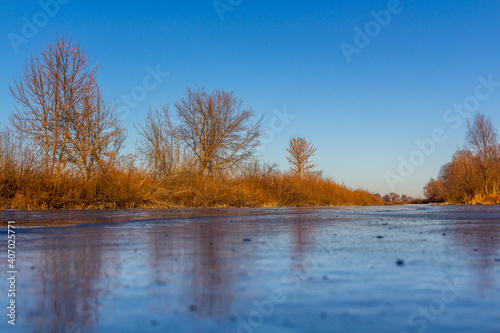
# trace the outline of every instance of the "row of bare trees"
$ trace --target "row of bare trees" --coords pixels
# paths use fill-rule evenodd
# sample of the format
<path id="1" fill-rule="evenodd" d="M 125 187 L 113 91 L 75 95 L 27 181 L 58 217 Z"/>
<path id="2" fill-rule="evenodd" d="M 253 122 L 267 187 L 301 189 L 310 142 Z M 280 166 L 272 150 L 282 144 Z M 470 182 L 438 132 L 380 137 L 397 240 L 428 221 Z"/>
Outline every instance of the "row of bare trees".
<path id="1" fill-rule="evenodd" d="M 64 37 L 57 36 L 57 40 L 28 61 L 21 75 L 10 88 L 15 105 L 8 124 L 0 129 L 0 208 L 8 207 L 17 209 L 46 208 L 77 208 L 192 207 L 301 205 L 380 204 L 380 200 L 371 194 L 360 190 L 353 191 L 328 179 L 323 179 L 320 172 L 314 170 L 318 164 L 311 161 L 317 149 L 303 137 L 295 136 L 290 139 L 287 149 L 291 170 L 289 174 L 279 171 L 275 165 L 264 164 L 254 155 L 263 133 L 262 118 L 256 120 L 254 111 L 232 92 L 217 90 L 208 93 L 202 86 L 187 90 L 185 95 L 170 109 L 168 105 L 158 109 L 151 109 L 145 118 L 134 124 L 138 135 L 135 154 L 122 155 L 121 151 L 126 133 L 113 105 L 105 102 L 97 81 L 97 66 L 92 66 L 89 58 L 81 46 Z"/>
<path id="2" fill-rule="evenodd" d="M 478 113 L 475 117 L 472 122 L 467 121 L 466 144 L 466 148 L 456 152 L 451 162 L 446 164 L 441 168 L 438 179 L 431 179 L 424 189 L 424 193 L 430 201 L 442 202 L 445 201 L 453 203 L 478 203 L 495 202 L 500 201 L 500 144 L 498 141 L 497 133 L 490 118 L 487 118 L 484 114 Z"/>
<path id="3" fill-rule="evenodd" d="M 89 58 L 81 46 L 64 37 L 58 36 L 56 42 L 41 50 L 39 57 L 33 55 L 25 66 L 23 73 L 10 88 L 16 107 L 10 118 L 10 128 L 5 129 L 20 139 L 30 142 L 32 156 L 36 156 L 47 178 L 57 179 L 66 174 L 75 174 L 85 179 L 91 179 L 117 162 L 126 132 L 116 114 L 114 106 L 105 102 L 97 82 L 97 66 L 92 66 Z M 230 174 L 251 162 L 263 131 L 261 118 L 254 122 L 255 112 L 231 92 L 216 90 L 210 93 L 203 88 L 197 87 L 193 89 L 188 88 L 184 97 L 175 104 L 175 113 L 171 113 L 168 106 L 158 109 L 151 109 L 146 118 L 134 125 L 139 136 L 136 146 L 137 155 L 144 169 L 150 175 L 160 179 L 181 171 L 193 169 L 211 178 Z M 319 174 L 313 170 L 316 166 L 311 159 L 317 150 L 302 137 L 292 137 L 287 150 L 292 173 L 300 177 Z"/>
<path id="4" fill-rule="evenodd" d="M 137 151 L 144 166 L 151 174 L 159 178 L 194 167 L 201 174 L 205 174 L 211 177 L 248 167 L 250 161 L 254 156 L 254 152 L 259 143 L 259 139 L 263 131 L 261 125 L 262 118 L 255 123 L 250 120 L 255 116 L 251 109 L 243 107 L 243 101 L 230 93 L 218 90 L 211 93 L 206 92 L 202 87 L 195 90 L 188 89 L 185 97 L 175 104 L 177 112 L 175 116 L 177 121 L 173 121 L 168 104 L 161 109 L 150 110 L 144 122 L 140 122 L 135 126 L 140 138 L 137 143 Z M 287 157 L 292 173 L 300 178 L 304 176 L 316 176 L 321 174 L 313 169 L 318 165 L 312 162 L 312 158 L 316 151 L 313 145 L 303 137 L 295 136 L 290 139 L 287 149 Z"/>

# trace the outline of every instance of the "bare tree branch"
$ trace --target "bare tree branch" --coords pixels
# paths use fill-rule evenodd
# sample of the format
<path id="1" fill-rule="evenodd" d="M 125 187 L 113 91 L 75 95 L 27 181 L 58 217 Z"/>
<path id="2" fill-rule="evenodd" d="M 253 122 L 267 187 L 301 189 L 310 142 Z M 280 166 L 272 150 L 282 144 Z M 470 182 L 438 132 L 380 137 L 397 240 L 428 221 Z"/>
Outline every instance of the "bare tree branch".
<path id="1" fill-rule="evenodd" d="M 10 122 L 19 133 L 31 139 L 43 154 L 46 175 L 59 177 L 67 168 L 69 162 L 73 165 L 86 177 L 92 177 L 96 165 L 115 154 L 123 139 L 124 131 L 115 116 L 113 111 L 105 105 L 96 82 L 97 67 L 90 69 L 90 62 L 83 49 L 65 38 L 58 36 L 55 43 L 42 50 L 39 58 L 32 56 L 20 78 L 10 88 L 15 104 L 15 111 L 10 117 Z"/>
<path id="2" fill-rule="evenodd" d="M 156 177 L 160 178 L 178 171 L 185 166 L 186 155 L 181 146 L 178 128 L 171 122 L 169 110 L 169 106 L 165 105 L 161 110 L 157 109 L 149 111 L 144 123 L 139 122 L 135 127 L 140 137 L 136 145 L 138 153 L 145 168 Z"/>
<path id="3" fill-rule="evenodd" d="M 493 163 L 498 157 L 498 148 L 497 133 L 493 126 L 491 119 L 487 118 L 481 113 L 477 113 L 472 123 L 467 120 L 467 127 L 466 140 L 470 149 L 477 153 L 480 158 L 481 164 L 480 166 L 481 170 L 483 189 L 484 194 L 488 194 L 494 191 L 492 180 L 494 176 L 495 170 L 493 167 Z"/>

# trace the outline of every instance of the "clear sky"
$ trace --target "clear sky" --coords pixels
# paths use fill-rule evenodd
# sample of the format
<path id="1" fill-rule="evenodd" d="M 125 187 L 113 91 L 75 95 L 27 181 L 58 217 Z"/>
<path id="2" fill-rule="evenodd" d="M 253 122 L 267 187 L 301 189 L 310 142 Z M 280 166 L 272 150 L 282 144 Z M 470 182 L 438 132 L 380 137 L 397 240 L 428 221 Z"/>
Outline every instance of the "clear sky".
<path id="1" fill-rule="evenodd" d="M 478 110 L 491 117 L 496 128 L 500 129 L 500 73 L 500 1 L 410 1 L 265 1 L 213 0 L 125 1 L 67 0 L 51 1 L 1 0 L 0 5 L 0 111 L 0 123 L 6 123 L 13 104 L 8 85 L 21 73 L 26 59 L 54 40 L 57 32 L 82 43 L 93 63 L 99 64 L 99 83 L 108 102 L 116 99 L 128 133 L 126 151 L 133 152 L 136 138 L 133 123 L 144 117 L 149 108 L 173 103 L 183 96 L 186 87 L 199 85 L 209 89 L 232 90 L 260 115 L 265 115 L 264 124 L 269 129 L 260 152 L 264 160 L 278 163 L 283 170 L 288 168 L 285 148 L 290 135 L 303 135 L 317 147 L 315 160 L 326 175 L 353 188 L 359 187 L 384 194 L 393 191 L 422 197 L 422 188 L 431 177 L 436 177 L 442 164 L 450 161 L 455 150 L 464 144 L 464 117 Z M 155 82 L 149 72 L 158 70 L 160 74 Z M 129 104 L 122 101 L 122 95 L 132 95 Z M 420 149 L 415 140 L 425 144 Z"/>

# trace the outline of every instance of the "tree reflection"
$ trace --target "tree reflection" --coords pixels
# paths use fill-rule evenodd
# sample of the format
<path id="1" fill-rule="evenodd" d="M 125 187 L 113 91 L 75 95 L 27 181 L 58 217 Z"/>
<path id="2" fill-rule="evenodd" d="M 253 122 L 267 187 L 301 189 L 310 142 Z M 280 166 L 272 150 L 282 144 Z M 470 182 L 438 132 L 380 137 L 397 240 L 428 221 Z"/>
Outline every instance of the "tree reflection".
<path id="1" fill-rule="evenodd" d="M 461 247 L 467 251 L 466 258 L 473 258 L 471 265 L 477 270 L 479 285 L 484 290 L 495 284 L 497 278 L 496 269 L 498 264 L 494 261 L 500 254 L 500 245 L 499 241 L 500 229 L 500 225 L 496 220 L 484 220 L 464 221 L 453 224 L 453 234 L 456 241 Z"/>
<path id="2" fill-rule="evenodd" d="M 100 244 L 104 239 L 112 239 L 112 235 L 106 235 L 106 229 L 102 228 L 97 232 L 92 228 L 85 227 L 72 230 L 77 232 L 67 233 L 64 228 L 43 231 L 37 242 L 36 248 L 31 252 L 35 253 L 31 267 L 24 267 L 24 271 L 29 272 L 27 278 L 31 285 L 39 294 L 26 304 L 28 321 L 35 327 L 34 332 L 75 332 L 79 329 L 86 332 L 92 332 L 94 327 L 99 323 L 99 301 L 106 297 L 104 288 L 99 288 L 99 279 L 110 272 L 103 272 L 102 251 Z M 113 262 L 107 265 L 109 271 Z M 66 238 L 65 242 L 61 242 L 62 238 Z M 50 232 L 50 236 L 45 234 Z"/>
<path id="3" fill-rule="evenodd" d="M 233 297 L 232 293 L 233 269 L 230 262 L 224 238 L 231 233 L 228 223 L 188 223 L 171 227 L 163 227 L 161 232 L 151 232 L 151 264 L 153 271 L 153 282 L 166 288 L 165 293 L 181 282 L 185 290 L 186 296 L 181 298 L 181 303 L 176 306 L 185 307 L 179 310 L 183 311 L 187 309 L 193 312 L 209 316 L 215 316 L 229 313 Z M 187 275 L 193 277 L 188 281 L 179 281 L 178 277 Z M 174 309 L 176 304 L 168 302 L 166 311 Z"/>

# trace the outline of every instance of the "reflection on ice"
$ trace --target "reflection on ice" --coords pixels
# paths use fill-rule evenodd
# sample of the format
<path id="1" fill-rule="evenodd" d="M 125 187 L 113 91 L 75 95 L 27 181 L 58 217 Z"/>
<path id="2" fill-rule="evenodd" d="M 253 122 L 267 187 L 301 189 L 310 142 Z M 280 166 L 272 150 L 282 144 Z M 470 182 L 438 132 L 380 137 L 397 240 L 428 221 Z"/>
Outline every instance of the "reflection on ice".
<path id="1" fill-rule="evenodd" d="M 406 331 L 417 331 L 426 322 L 426 332 L 470 332 L 480 324 L 484 332 L 498 329 L 498 317 L 500 286 L 500 207 L 407 207 L 301 209 L 244 209 L 216 210 L 81 212 L 3 212 L 2 221 L 16 219 L 19 227 L 25 226 L 18 235 L 19 292 L 18 297 L 18 327 L 19 331 L 50 332 L 254 332 Z M 461 281 L 460 297 L 446 303 L 446 311 L 427 319 L 417 311 L 440 300 L 444 282 Z M 394 264 L 399 257 L 405 260 L 404 267 Z M 8 329 L 7 322 L 2 321 L 0 330 Z M 6 290 L 7 282 L 2 280 L 0 288 Z M 55 222 L 58 227 L 42 227 Z"/>

